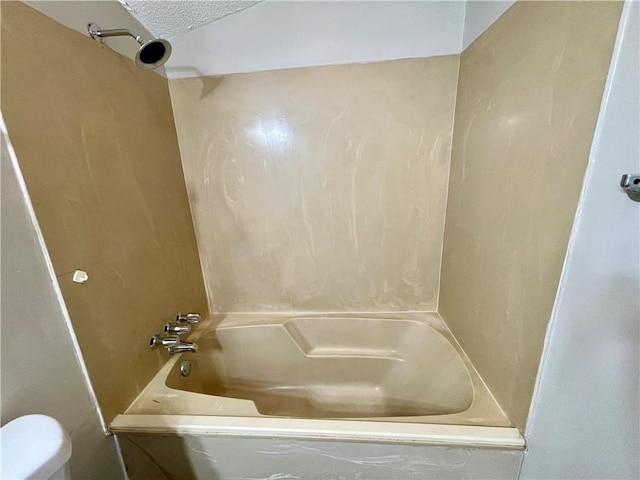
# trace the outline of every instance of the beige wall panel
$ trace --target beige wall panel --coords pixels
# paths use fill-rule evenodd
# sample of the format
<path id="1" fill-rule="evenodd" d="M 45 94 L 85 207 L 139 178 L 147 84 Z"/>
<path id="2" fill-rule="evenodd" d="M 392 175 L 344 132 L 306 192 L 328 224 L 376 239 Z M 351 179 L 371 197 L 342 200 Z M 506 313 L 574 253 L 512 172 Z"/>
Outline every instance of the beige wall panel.
<path id="1" fill-rule="evenodd" d="M 0 133 L 1 149 L 1 250 L 0 367 L 0 424 L 4 424 L 20 416 L 35 413 L 51 415 L 60 421 L 74 445 L 69 465 L 73 479 L 92 480 L 116 480 L 125 476 L 114 438 L 105 436 L 81 364 L 76 356 L 65 316 L 64 306 L 57 296 L 54 285 L 55 280 L 47 265 L 47 256 L 38 239 L 38 228 L 32 221 L 28 204 L 20 185 L 20 172 L 14 168 L 7 137 Z"/>
<path id="2" fill-rule="evenodd" d="M 621 9 L 618 2 L 518 2 L 461 54 L 461 58 L 443 260 L 440 312 L 515 425 L 523 429 L 530 403 L 547 323 L 551 312 L 585 170 Z"/>
<path id="3" fill-rule="evenodd" d="M 159 74 L 137 70 L 133 62 L 75 31 L 68 29 L 19 2 L 3 2 L 2 27 L 2 109 L 51 258 L 99 400 L 108 421 L 128 404 L 164 362 L 160 354 L 144 347 L 149 337 L 179 310 L 206 310 L 206 299 L 180 160 L 167 83 Z M 69 281 L 75 269 L 88 271 L 89 281 L 82 285 Z"/>
<path id="4" fill-rule="evenodd" d="M 187 185 L 211 307 L 217 311 L 371 311 L 436 310 L 458 60 L 458 55 L 357 65 L 319 67 L 170 81 L 170 86 Z"/>

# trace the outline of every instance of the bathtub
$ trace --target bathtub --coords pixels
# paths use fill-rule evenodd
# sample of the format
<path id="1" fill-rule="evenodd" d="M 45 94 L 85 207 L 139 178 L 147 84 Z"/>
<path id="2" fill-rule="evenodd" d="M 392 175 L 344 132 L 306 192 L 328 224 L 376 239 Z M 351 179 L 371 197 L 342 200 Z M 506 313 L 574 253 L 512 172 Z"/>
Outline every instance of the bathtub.
<path id="1" fill-rule="evenodd" d="M 196 328 L 190 339 L 198 344 L 198 352 L 173 356 L 124 413 L 116 417 L 110 428 L 115 433 L 147 433 L 312 438 L 361 441 L 486 446 L 522 449 L 524 442 L 517 429 L 513 428 L 486 386 L 440 317 L 435 313 L 390 314 L 336 315 L 231 314 L 211 316 Z"/>

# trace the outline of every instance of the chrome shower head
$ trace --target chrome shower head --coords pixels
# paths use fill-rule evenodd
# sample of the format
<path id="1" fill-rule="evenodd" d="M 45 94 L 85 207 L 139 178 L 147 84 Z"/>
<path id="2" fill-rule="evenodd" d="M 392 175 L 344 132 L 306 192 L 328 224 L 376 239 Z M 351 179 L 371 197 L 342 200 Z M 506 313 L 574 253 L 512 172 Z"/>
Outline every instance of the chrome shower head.
<path id="1" fill-rule="evenodd" d="M 120 29 L 102 30 L 96 23 L 91 23 L 87 26 L 89 34 L 93 39 L 120 36 L 131 36 L 139 43 L 140 47 L 136 54 L 135 61 L 136 65 L 142 69 L 149 70 L 157 68 L 161 66 L 167 61 L 171 54 L 172 49 L 170 43 L 164 39 L 152 39 L 148 41 L 143 41 L 142 37 L 134 34 L 127 29 Z"/>
<path id="2" fill-rule="evenodd" d="M 138 66 L 143 69 L 154 69 L 159 67 L 165 63 L 171 54 L 172 49 L 170 43 L 164 39 L 152 39 L 142 44 L 136 54 L 135 61 Z"/>

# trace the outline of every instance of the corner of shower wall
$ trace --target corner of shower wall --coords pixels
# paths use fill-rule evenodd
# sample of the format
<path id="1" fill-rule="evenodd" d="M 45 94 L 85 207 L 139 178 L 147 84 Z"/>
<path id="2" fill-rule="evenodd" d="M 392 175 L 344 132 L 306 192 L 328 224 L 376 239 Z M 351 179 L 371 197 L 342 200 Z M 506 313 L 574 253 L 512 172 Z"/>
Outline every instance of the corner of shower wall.
<path id="1" fill-rule="evenodd" d="M 621 10 L 621 2 L 517 2 L 461 54 L 443 253 L 439 311 L 516 427 L 524 429 L 546 330 L 558 283 L 585 170 Z"/>

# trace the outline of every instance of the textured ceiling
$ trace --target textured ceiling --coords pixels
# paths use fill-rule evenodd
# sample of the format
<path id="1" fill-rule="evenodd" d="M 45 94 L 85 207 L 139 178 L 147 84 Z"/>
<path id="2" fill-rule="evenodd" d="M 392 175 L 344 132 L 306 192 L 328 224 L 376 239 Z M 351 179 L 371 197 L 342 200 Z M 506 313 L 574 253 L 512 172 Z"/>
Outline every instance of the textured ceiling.
<path id="1" fill-rule="evenodd" d="M 261 0 L 254 1 L 250 0 L 159 0 L 118 0 L 144 27 L 157 37 L 170 38 L 180 33 L 189 31 L 250 7 L 260 2 Z"/>

